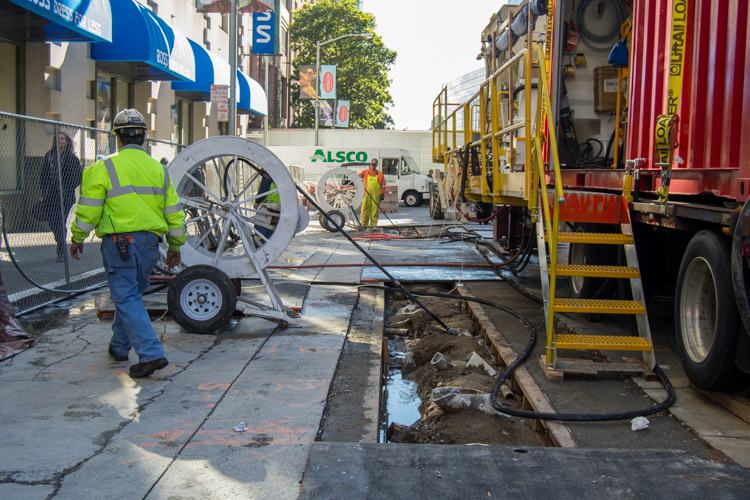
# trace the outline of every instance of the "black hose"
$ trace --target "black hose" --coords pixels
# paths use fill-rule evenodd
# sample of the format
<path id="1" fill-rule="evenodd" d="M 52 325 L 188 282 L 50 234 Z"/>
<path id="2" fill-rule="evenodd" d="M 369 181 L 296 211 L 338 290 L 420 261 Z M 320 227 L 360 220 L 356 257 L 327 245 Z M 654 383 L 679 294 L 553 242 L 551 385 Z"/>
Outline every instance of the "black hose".
<path id="1" fill-rule="evenodd" d="M 298 185 L 296 185 L 297 190 L 326 218 L 331 226 L 335 228 L 349 240 L 352 244 L 387 276 L 396 285 L 412 300 L 418 305 L 443 328 L 448 331 L 448 326 L 442 321 L 423 304 L 394 277 L 382 266 L 341 227 L 327 214 L 307 192 Z"/>
<path id="2" fill-rule="evenodd" d="M 94 285 L 81 289 L 69 289 L 61 290 L 48 288 L 37 283 L 25 274 L 16 260 L 10 245 L 5 226 L 5 215 L 6 211 L 4 205 L 0 209 L 2 213 L 2 228 L 3 238 L 10 258 L 14 266 L 24 279 L 39 289 L 53 293 L 74 294 L 79 294 L 98 289 L 106 285 L 105 283 Z"/>
<path id="3" fill-rule="evenodd" d="M 631 419 L 641 416 L 651 415 L 667 409 L 676 401 L 676 394 L 674 388 L 664 372 L 657 364 L 653 370 L 658 376 L 667 390 L 667 398 L 661 403 L 650 408 L 616 413 L 592 414 L 551 413 L 512 409 L 502 405 L 498 400 L 500 388 L 514 370 L 528 358 L 536 344 L 537 334 L 535 329 L 528 319 L 516 311 L 500 304 L 479 298 L 443 293 L 421 292 L 407 292 L 414 295 L 464 300 L 478 303 L 499 309 L 521 320 L 530 329 L 530 339 L 525 349 L 505 370 L 496 382 L 490 397 L 491 405 L 499 412 L 517 417 L 544 420 L 573 421 L 603 421 Z M 379 285 L 360 285 L 348 283 L 342 283 L 342 285 L 353 285 L 365 288 L 373 288 L 394 291 L 391 287 Z M 310 284 L 315 285 L 312 281 Z"/>
<path id="4" fill-rule="evenodd" d="M 734 230 L 731 251 L 731 270 L 733 287 L 738 308 L 746 332 L 750 335 L 750 303 L 749 305 L 745 277 L 745 266 L 743 265 L 742 248 L 742 222 L 744 218 L 750 214 L 750 198 L 748 198 L 744 204 L 737 221 Z"/>

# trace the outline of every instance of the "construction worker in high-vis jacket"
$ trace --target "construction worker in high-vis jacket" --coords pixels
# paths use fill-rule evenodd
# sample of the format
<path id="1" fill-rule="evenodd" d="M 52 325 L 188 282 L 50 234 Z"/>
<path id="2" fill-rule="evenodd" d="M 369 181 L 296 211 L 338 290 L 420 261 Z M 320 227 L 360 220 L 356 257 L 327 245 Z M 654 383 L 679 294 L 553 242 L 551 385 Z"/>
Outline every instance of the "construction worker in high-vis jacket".
<path id="1" fill-rule="evenodd" d="M 166 168 L 146 153 L 143 147 L 147 126 L 141 114 L 136 109 L 124 109 L 114 119 L 113 132 L 117 138 L 118 152 L 96 163 L 84 171 L 81 192 L 72 229 L 71 256 L 78 260 L 83 252 L 83 243 L 92 229 L 102 241 L 101 249 L 115 311 L 113 334 L 107 352 L 117 361 L 128 361 L 130 348 L 134 348 L 140 361 L 130 367 L 129 372 L 132 378 L 146 377 L 168 365 L 163 347 L 152 325 L 142 300 L 142 295 L 149 285 L 151 272 L 159 257 L 159 243 L 164 236 L 168 244 L 167 263 L 169 269 L 181 263 L 180 248 L 185 242 L 184 213 Z"/>

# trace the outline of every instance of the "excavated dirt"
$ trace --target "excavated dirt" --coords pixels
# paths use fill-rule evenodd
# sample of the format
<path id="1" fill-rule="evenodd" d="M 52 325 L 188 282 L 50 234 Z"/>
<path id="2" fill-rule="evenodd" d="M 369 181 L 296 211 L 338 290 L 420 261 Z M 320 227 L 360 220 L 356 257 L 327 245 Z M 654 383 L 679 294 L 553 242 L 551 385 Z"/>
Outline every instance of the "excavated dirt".
<path id="1" fill-rule="evenodd" d="M 393 293 L 386 305 L 387 328 L 407 329 L 408 334 L 402 339 L 407 351 L 412 353 L 416 369 L 402 377 L 417 382 L 420 400 L 419 411 L 422 418 L 407 429 L 405 438 L 396 436 L 393 441 L 436 444 L 476 444 L 519 446 L 537 446 L 538 442 L 528 423 L 519 418 L 467 409 L 444 411 L 430 400 L 431 392 L 438 387 L 458 387 L 481 393 L 490 393 L 499 374 L 491 377 L 481 368 L 474 367 L 466 368 L 468 358 L 475 353 L 497 370 L 496 362 L 476 335 L 473 320 L 467 315 L 464 301 L 440 298 L 420 297 L 421 301 L 448 326 L 457 329 L 459 335 L 450 335 L 443 333 L 437 322 L 419 308 L 412 308 L 412 304 L 403 294 Z M 441 372 L 430 362 L 437 352 L 448 358 L 453 365 Z M 448 291 L 426 286 L 418 290 L 429 292 L 443 292 Z M 504 401 L 509 407 L 519 408 L 519 401 Z"/>

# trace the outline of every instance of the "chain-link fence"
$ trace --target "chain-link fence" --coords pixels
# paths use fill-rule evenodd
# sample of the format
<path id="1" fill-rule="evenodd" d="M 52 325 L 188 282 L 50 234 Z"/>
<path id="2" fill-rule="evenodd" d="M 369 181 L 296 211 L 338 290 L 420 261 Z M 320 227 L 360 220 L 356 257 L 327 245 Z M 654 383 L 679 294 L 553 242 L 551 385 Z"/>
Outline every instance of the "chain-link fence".
<path id="1" fill-rule="evenodd" d="M 67 249 L 70 242 L 70 228 L 74 220 L 75 207 L 79 196 L 82 172 L 100 159 L 116 151 L 116 140 L 109 131 L 0 112 L 0 200 L 4 237 L 0 254 L 0 269 L 9 298 L 19 314 L 65 296 L 66 293 L 43 290 L 71 290 L 71 293 L 106 282 L 97 237 L 87 239 L 82 257 L 79 261 L 70 258 Z M 183 146 L 155 140 L 150 140 L 143 146 L 158 160 L 165 157 L 170 162 Z"/>

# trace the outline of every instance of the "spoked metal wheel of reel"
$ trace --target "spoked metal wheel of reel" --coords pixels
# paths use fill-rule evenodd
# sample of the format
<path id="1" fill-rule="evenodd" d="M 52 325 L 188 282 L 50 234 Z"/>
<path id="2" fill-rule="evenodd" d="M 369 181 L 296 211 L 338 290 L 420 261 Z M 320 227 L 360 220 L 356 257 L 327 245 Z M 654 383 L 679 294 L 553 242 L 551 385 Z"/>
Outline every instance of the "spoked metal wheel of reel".
<path id="1" fill-rule="evenodd" d="M 187 242 L 182 248 L 182 260 L 188 266 L 206 265 L 214 267 L 231 278 L 249 277 L 257 273 L 271 298 L 272 310 L 251 314 L 284 323 L 290 323 L 287 313 L 264 268 L 282 254 L 294 235 L 305 228 L 309 220 L 308 212 L 299 205 L 294 182 L 286 168 L 274 154 L 256 143 L 242 138 L 221 136 L 202 140 L 185 149 L 169 166 L 169 172 L 186 215 Z M 265 192 L 258 192 L 264 178 Z M 240 297 L 239 301 L 250 302 Z M 273 198 L 269 203 L 267 197 Z"/>
<path id="2" fill-rule="evenodd" d="M 361 206 L 365 193 L 364 184 L 355 171 L 344 167 L 339 167 L 324 173 L 318 183 L 316 193 L 319 204 L 329 215 L 338 217 L 342 215 L 358 225 L 359 221 L 354 211 Z M 335 227 L 331 227 L 321 213 L 320 223 L 322 227 L 330 231 L 336 231 Z"/>

